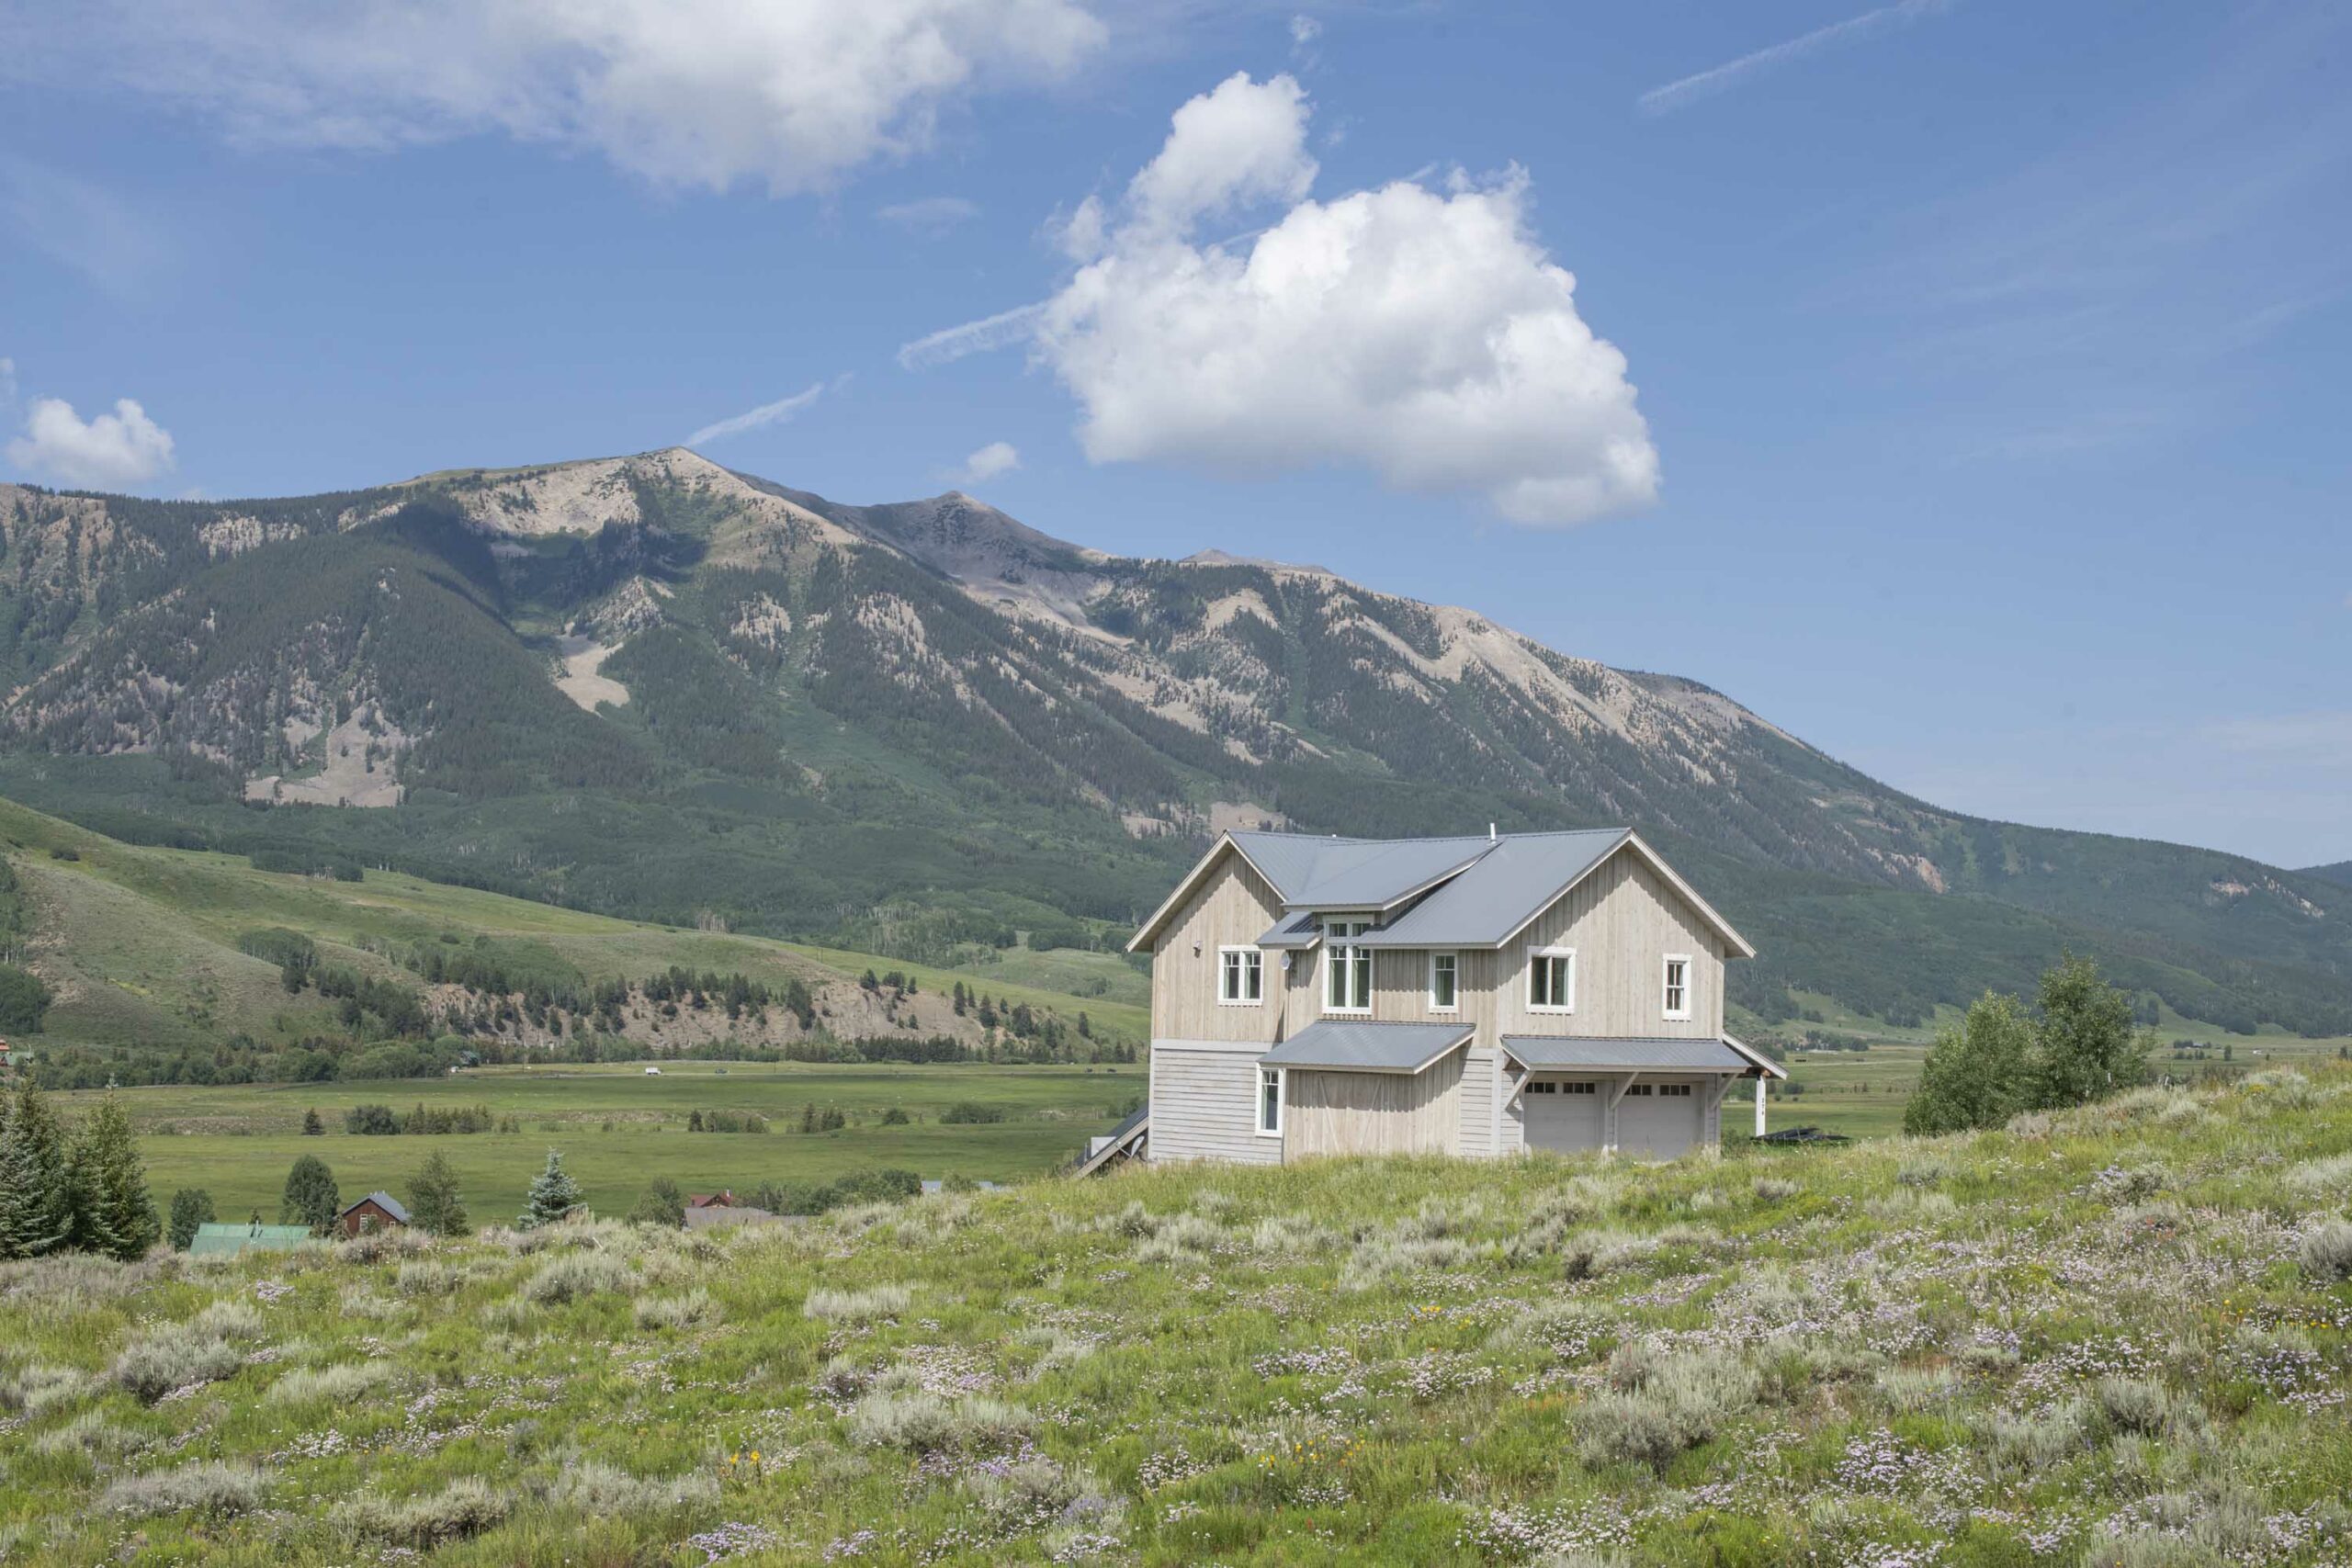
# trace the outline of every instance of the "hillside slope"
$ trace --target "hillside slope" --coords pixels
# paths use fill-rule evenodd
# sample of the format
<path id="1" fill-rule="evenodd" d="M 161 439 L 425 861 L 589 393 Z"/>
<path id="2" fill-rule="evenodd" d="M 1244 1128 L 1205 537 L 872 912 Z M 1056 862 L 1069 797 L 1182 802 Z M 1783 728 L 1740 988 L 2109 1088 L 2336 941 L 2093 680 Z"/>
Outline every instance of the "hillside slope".
<path id="1" fill-rule="evenodd" d="M 843 506 L 670 450 L 634 457 L 434 476 L 371 491 L 277 502 L 158 503 L 0 487 L 0 649 L 17 682 L 0 716 L 0 791 L 122 836 L 223 846 L 291 845 L 623 916 L 807 936 L 934 960 L 1076 918 L 1101 938 L 1148 908 L 1215 827 L 1261 820 L 1362 835 L 1633 821 L 1698 874 L 1768 954 L 1735 972 L 1751 1021 L 1779 1022 L 1814 995 L 1904 1027 L 1994 986 L 2018 988 L 2062 946 L 2093 953 L 2147 999 L 2218 1026 L 2352 1032 L 2352 907 L 2335 884 L 2214 852 L 1972 820 L 1891 791 L 1702 684 L 1562 655 L 1469 611 L 1379 594 L 1326 570 L 1206 555 L 1178 562 L 1120 558 L 1050 538 L 962 493 L 891 506 Z"/>
<path id="2" fill-rule="evenodd" d="M 1080 996 L 1023 980 L 1012 964 L 957 973 L 759 938 L 633 922 L 375 870 L 359 881 L 256 869 L 236 856 L 121 843 L 0 800 L 0 852 L 19 892 L 12 953 L 54 993 L 42 1030 L 16 1042 L 48 1081 L 205 1082 L 297 1077 L 289 1055 L 320 1052 L 356 1072 L 368 1049 L 455 1032 L 475 1047 L 619 1042 L 661 1053 L 719 1044 L 786 1048 L 813 1042 L 954 1040 L 968 1052 L 1023 1060 L 1055 1041 L 1079 1058 L 1139 1044 L 1148 1030 L 1141 979 L 1118 959 L 1066 960 L 1059 974 L 1094 994 Z M 289 995 L 277 954 L 289 938 L 307 943 L 315 967 L 312 984 Z M 337 970 L 388 989 L 383 998 L 329 996 L 315 976 Z M 954 1006 L 958 983 L 987 996 L 1007 1021 Z M 673 969 L 721 979 L 708 989 L 663 989 Z M 730 1004 L 728 988 L 737 976 L 769 997 L 763 1005 Z M 860 982 L 868 968 L 899 977 L 870 990 Z"/>
<path id="3" fill-rule="evenodd" d="M 1171 1168 L 860 1209 L 795 1227 L 687 1235 L 594 1222 L 447 1244 L 407 1234 L 248 1260 L 0 1264 L 0 1543 L 25 1563 L 345 1562 L 429 1551 L 453 1563 L 1302 1563 L 1950 1564 L 2312 1564 L 2338 1562 L 2352 1536 L 2352 1430 L 2345 1417 L 2352 1327 L 2351 1075 L 2332 1066 L 2312 1078 L 2275 1072 L 2211 1095 L 2156 1089 L 1992 1134 L 1639 1166 L 1585 1160 L 1319 1162 L 1286 1168 Z M 507 1213 L 514 1194 L 468 1191 L 476 1213 Z"/>

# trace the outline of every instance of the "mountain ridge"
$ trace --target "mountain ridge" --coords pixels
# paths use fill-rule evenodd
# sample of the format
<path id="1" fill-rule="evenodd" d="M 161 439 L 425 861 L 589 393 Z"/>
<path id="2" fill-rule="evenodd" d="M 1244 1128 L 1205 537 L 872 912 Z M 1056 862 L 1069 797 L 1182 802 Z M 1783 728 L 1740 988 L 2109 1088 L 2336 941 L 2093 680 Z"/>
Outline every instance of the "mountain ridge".
<path id="1" fill-rule="evenodd" d="M 0 486 L 0 790 L 131 833 L 362 849 L 432 874 L 636 917 L 707 918 L 901 953 L 1074 919 L 1096 933 L 1142 912 L 1215 826 L 1255 819 L 1374 835 L 1633 821 L 1753 912 L 1774 941 L 1737 984 L 1757 1021 L 1789 1022 L 1816 996 L 1902 1028 L 2022 976 L 2055 945 L 2098 953 L 2158 1016 L 2352 1033 L 2352 924 L 2338 883 L 2216 851 L 2000 823 L 1948 811 L 1871 780 L 1703 682 L 1571 656 L 1475 611 L 1374 592 L 1331 571 L 1204 552 L 1178 560 L 1119 557 L 1044 534 L 966 492 L 854 507 L 671 448 L 629 457 L 431 474 L 357 491 L 216 502 L 160 502 Z"/>

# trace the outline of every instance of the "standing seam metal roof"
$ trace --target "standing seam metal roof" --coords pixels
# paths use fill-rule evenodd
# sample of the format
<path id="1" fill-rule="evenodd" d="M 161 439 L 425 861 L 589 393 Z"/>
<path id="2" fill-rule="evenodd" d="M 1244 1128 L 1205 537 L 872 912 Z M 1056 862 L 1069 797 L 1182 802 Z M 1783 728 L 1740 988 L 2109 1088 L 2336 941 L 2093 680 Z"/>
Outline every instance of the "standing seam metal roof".
<path id="1" fill-rule="evenodd" d="M 1470 1025 L 1399 1023 L 1326 1019 L 1314 1022 L 1259 1058 L 1265 1066 L 1416 1074 L 1470 1039 L 1474 1032 Z"/>
<path id="2" fill-rule="evenodd" d="M 1627 840 L 1629 829 L 1615 829 L 1550 834 L 1515 836 L 1498 840 L 1494 849 L 1387 925 L 1361 938 L 1365 946 L 1395 948 L 1491 947 L 1505 940 Z"/>
<path id="3" fill-rule="evenodd" d="M 1289 908 L 1381 908 L 1487 854 L 1501 842 L 1480 837 L 1394 840 L 1359 840 L 1313 837 L 1309 835 L 1248 831 L 1232 834 L 1236 846 L 1270 882 Z"/>
<path id="4" fill-rule="evenodd" d="M 1721 1040 L 1678 1038 L 1618 1038 L 1504 1035 L 1501 1042 L 1505 1054 L 1529 1069 L 1586 1068 L 1642 1071 L 1657 1070 L 1745 1073 L 1756 1070 L 1757 1064 Z"/>

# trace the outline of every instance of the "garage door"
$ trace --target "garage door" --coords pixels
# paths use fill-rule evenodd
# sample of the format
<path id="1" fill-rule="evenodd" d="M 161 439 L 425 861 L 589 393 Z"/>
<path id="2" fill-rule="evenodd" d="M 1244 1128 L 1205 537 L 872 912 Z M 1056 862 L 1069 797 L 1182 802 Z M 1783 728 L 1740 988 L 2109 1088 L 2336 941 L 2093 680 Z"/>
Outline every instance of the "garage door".
<path id="1" fill-rule="evenodd" d="M 1691 1082 L 1641 1081 L 1629 1086 L 1618 1105 L 1617 1145 L 1623 1154 L 1662 1158 L 1679 1156 L 1699 1142 L 1701 1109 L 1704 1101 L 1699 1087 Z"/>
<path id="2" fill-rule="evenodd" d="M 1528 1148 L 1568 1152 L 1600 1149 L 1602 1145 L 1600 1087 L 1590 1080 L 1532 1079 L 1522 1088 L 1524 1137 Z"/>

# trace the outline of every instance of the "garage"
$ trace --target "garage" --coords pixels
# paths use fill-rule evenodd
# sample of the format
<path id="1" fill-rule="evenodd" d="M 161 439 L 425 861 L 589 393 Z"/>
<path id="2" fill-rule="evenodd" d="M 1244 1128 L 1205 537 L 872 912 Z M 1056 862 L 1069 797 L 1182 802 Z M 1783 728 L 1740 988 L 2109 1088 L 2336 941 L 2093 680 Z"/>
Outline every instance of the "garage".
<path id="1" fill-rule="evenodd" d="M 1638 1080 L 1627 1087 L 1617 1107 L 1617 1146 L 1623 1154 L 1663 1159 L 1679 1156 L 1701 1142 L 1701 1118 L 1705 1097 L 1699 1085 L 1690 1080 Z"/>
<path id="2" fill-rule="evenodd" d="M 1532 1078 L 1521 1087 L 1525 1145 L 1532 1149 L 1563 1152 L 1593 1151 L 1604 1146 L 1602 1110 L 1606 1099 L 1599 1083 L 1589 1079 L 1544 1078 Z"/>

